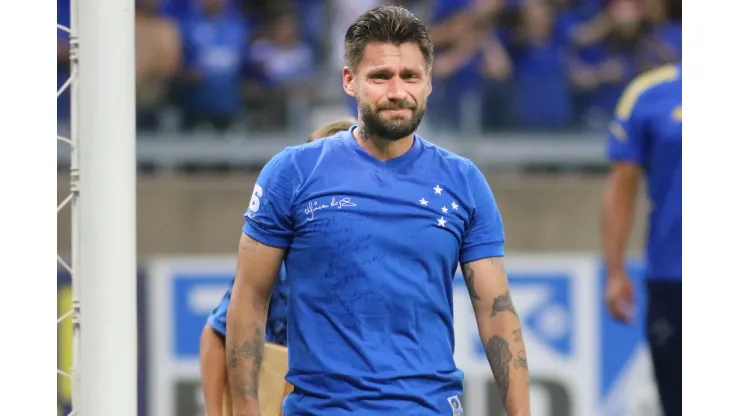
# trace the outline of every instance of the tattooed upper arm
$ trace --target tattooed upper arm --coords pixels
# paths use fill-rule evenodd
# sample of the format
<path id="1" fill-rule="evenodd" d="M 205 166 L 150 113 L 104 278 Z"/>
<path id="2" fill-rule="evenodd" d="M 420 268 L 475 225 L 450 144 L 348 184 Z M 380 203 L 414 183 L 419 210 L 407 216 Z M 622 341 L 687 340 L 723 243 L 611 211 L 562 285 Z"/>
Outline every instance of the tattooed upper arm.
<path id="1" fill-rule="evenodd" d="M 491 317 L 495 317 L 498 313 L 508 312 L 513 313 L 518 319 L 518 315 L 517 313 L 512 299 L 509 290 L 507 290 L 506 293 L 495 297 L 493 303 L 491 314 Z"/>
<path id="2" fill-rule="evenodd" d="M 504 283 L 506 275 L 504 266 L 503 257 L 490 257 L 462 264 L 463 277 L 469 294 L 472 301 L 480 301 L 486 294 L 492 286 L 498 286 L 503 279 Z"/>
<path id="3" fill-rule="evenodd" d="M 477 293 L 475 287 L 475 269 L 469 264 L 471 263 L 467 263 L 463 265 L 463 274 L 465 283 L 471 300 L 480 300 L 480 296 Z"/>
<path id="4" fill-rule="evenodd" d="M 241 291 L 243 287 L 247 287 L 264 298 L 268 300 L 278 276 L 281 265 L 283 261 L 284 249 L 266 245 L 244 233 L 242 233 L 239 243 L 236 276 L 232 295 L 232 299 L 236 297 L 236 293 Z"/>
<path id="5" fill-rule="evenodd" d="M 498 272 L 502 274 L 504 276 L 506 276 L 506 271 L 504 261 L 504 257 L 502 256 L 500 257 L 490 257 L 485 260 L 487 260 L 493 265 L 494 265 Z"/>
<path id="6" fill-rule="evenodd" d="M 263 244 L 244 233 L 239 242 L 239 252 L 254 253 L 260 248 Z"/>

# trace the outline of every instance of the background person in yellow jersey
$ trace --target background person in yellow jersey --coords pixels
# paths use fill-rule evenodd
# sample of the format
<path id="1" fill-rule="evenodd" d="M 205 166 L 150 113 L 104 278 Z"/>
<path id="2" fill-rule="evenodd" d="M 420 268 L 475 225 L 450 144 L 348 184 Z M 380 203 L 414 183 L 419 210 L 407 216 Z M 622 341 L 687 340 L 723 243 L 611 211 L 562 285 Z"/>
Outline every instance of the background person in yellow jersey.
<path id="1" fill-rule="evenodd" d="M 625 248 L 632 225 L 636 197 L 640 178 L 645 175 L 651 207 L 646 253 L 647 317 L 647 334 L 662 406 L 666 416 L 681 415 L 682 389 L 682 256 L 682 87 L 681 64 L 661 67 L 645 73 L 634 80 L 626 89 L 617 107 L 615 118 L 609 128 L 608 155 L 613 167 L 604 195 L 602 218 L 602 237 L 608 276 L 605 298 L 608 309 L 614 317 L 624 322 L 632 322 L 635 301 L 634 290 L 625 270 L 624 261 Z"/>
<path id="2" fill-rule="evenodd" d="M 225 340 L 226 328 L 226 315 L 231 298 L 231 287 L 226 292 L 220 303 L 213 311 L 203 329 L 201 336 L 200 350 L 201 382 L 204 394 L 206 416 L 228 416 L 232 415 L 230 390 L 226 370 Z M 266 341 L 287 346 L 287 283 L 285 274 L 281 272 L 281 276 L 272 293 L 268 310 L 266 329 Z M 335 120 L 316 129 L 308 138 L 308 142 L 331 136 L 339 132 L 348 130 L 358 121 L 349 117 Z"/>

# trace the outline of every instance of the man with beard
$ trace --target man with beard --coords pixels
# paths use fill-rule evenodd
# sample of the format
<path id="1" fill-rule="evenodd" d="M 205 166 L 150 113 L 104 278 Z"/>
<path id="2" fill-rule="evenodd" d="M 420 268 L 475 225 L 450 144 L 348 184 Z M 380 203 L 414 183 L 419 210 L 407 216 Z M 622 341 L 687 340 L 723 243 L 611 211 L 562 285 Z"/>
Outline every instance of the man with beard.
<path id="1" fill-rule="evenodd" d="M 432 43 L 423 22 L 404 8 L 383 5 L 361 15 L 346 31 L 343 88 L 358 104 L 359 124 L 332 138 L 286 149 L 267 164 L 255 184 L 239 246 L 236 279 L 227 317 L 226 357 L 235 415 L 258 415 L 258 382 L 263 353 L 266 310 L 270 294 L 283 259 L 290 281 L 288 317 L 289 369 L 286 379 L 296 388 L 283 402 L 284 415 L 462 415 L 463 374 L 454 363 L 453 278 L 461 263 L 482 341 L 508 415 L 530 415 L 527 359 L 519 320 L 510 295 L 504 265 L 504 231 L 495 199 L 481 172 L 472 162 L 429 143 L 414 133 L 421 121 L 431 89 Z"/>

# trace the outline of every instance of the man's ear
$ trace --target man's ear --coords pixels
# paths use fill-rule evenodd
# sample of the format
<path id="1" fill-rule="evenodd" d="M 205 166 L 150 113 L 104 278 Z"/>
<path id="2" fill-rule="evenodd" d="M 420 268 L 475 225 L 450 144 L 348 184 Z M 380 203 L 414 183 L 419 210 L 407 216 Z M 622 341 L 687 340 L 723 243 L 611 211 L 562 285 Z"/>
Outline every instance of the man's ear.
<path id="1" fill-rule="evenodd" d="M 356 95 L 354 83 L 354 75 L 350 69 L 346 65 L 343 69 L 343 75 L 342 73 L 343 81 L 343 88 L 346 93 L 350 96 L 355 97 Z"/>

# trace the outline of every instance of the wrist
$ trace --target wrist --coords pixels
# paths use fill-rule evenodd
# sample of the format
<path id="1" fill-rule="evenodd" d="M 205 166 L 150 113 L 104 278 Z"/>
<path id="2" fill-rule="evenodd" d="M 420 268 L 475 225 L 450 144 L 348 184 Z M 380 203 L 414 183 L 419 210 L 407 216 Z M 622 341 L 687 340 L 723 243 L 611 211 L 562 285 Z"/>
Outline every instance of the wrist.
<path id="1" fill-rule="evenodd" d="M 610 278 L 621 276 L 626 274 L 626 270 L 624 266 L 623 261 L 613 261 L 607 263 L 606 267 L 607 277 Z"/>
<path id="2" fill-rule="evenodd" d="M 244 397 L 236 401 L 232 397 L 232 405 L 233 411 L 232 416 L 260 416 L 259 403 L 258 399 L 250 397 Z"/>

